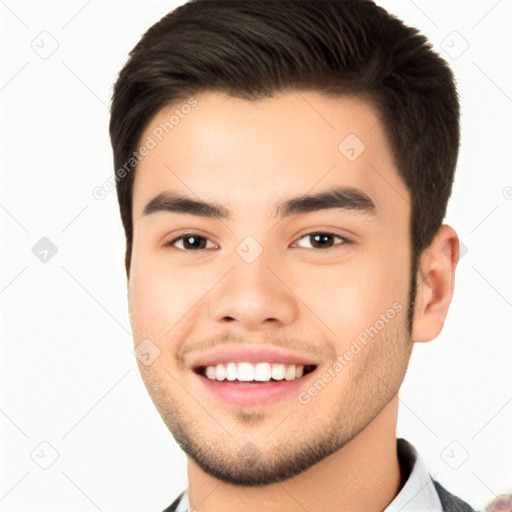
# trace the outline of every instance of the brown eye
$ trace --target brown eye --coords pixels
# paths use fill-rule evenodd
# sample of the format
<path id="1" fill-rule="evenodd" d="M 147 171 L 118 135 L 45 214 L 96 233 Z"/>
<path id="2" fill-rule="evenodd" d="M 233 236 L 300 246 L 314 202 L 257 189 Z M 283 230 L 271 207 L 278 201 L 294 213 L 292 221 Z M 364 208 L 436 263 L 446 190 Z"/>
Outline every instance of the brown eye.
<path id="1" fill-rule="evenodd" d="M 179 250 L 192 251 L 199 250 L 203 250 L 207 248 L 208 239 L 202 236 L 192 233 L 188 233 L 179 237 L 178 237 L 172 241 L 165 244 L 167 246 L 178 248 Z M 174 244 L 181 241 L 182 247 L 179 247 Z"/>
<path id="2" fill-rule="evenodd" d="M 340 245 L 350 244 L 350 241 L 340 236 L 333 233 L 323 232 L 314 232 L 302 236 L 299 240 L 305 239 L 310 241 L 310 248 L 314 249 L 325 250 L 333 249 Z M 336 244 L 334 243 L 335 239 L 341 240 L 341 243 Z M 299 247 L 305 247 L 300 245 L 299 245 Z"/>

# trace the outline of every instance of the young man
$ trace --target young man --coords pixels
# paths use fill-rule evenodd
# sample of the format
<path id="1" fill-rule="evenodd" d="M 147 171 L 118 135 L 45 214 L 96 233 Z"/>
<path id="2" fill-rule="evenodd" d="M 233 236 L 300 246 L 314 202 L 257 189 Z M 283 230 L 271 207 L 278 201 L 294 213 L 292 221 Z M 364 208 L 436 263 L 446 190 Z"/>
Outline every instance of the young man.
<path id="1" fill-rule="evenodd" d="M 165 510 L 230 511 L 470 511 L 471 507 L 433 481 L 413 446 L 396 435 L 398 396 L 414 343 L 428 342 L 440 335 L 452 297 L 459 247 L 457 233 L 443 222 L 452 185 L 459 147 L 459 103 L 452 72 L 417 30 L 409 27 L 370 1 L 227 0 L 195 0 L 176 9 L 148 30 L 130 56 L 114 87 L 110 129 L 115 159 L 118 199 L 127 242 L 126 261 L 130 315 L 139 367 L 148 392 L 172 435 L 188 456 L 188 488 Z"/>

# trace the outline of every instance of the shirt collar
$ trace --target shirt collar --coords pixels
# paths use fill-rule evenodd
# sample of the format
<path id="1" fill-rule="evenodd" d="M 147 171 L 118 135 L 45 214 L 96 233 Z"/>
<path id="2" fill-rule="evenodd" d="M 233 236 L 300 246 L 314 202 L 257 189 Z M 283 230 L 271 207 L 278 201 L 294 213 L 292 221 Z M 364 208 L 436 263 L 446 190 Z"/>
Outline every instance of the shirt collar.
<path id="1" fill-rule="evenodd" d="M 421 511 L 438 512 L 444 512 L 432 479 L 423 460 L 413 445 L 403 438 L 397 438 L 397 454 L 400 465 L 404 474 L 407 475 L 407 479 L 400 491 L 391 503 L 385 508 L 383 512 L 417 512 Z M 189 504 L 187 491 L 185 491 L 175 512 L 188 512 Z"/>
<path id="2" fill-rule="evenodd" d="M 385 508 L 383 512 L 415 512 L 422 511 L 443 512 L 443 508 L 431 477 L 423 460 L 413 445 L 403 438 L 397 438 L 397 454 L 401 468 L 405 475 L 408 475 L 407 479 L 400 491 L 391 503 Z"/>
<path id="3" fill-rule="evenodd" d="M 189 506 L 188 495 L 187 491 L 185 491 L 176 509 L 176 512 L 189 512 Z"/>

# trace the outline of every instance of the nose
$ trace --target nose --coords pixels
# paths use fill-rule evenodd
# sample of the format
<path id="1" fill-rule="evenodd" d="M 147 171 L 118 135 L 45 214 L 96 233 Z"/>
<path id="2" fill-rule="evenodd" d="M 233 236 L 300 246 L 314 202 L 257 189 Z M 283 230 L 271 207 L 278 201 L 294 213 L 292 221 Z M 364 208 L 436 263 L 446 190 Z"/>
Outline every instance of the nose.
<path id="1" fill-rule="evenodd" d="M 251 331 L 265 329 L 280 328 L 293 323 L 297 317 L 299 312 L 298 299 L 286 283 L 286 276 L 282 277 L 275 267 L 270 268 L 264 259 L 261 257 L 250 265 L 243 261 L 237 262 L 220 283 L 212 291 L 209 308 L 211 320 L 224 328 L 238 327 Z"/>

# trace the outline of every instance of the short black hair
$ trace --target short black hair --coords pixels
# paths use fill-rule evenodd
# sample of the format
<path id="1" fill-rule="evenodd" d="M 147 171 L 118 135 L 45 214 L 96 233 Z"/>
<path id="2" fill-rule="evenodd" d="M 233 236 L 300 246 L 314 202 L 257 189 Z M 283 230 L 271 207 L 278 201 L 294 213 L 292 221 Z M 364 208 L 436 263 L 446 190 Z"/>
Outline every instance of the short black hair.
<path id="1" fill-rule="evenodd" d="M 392 150 L 396 166 L 411 195 L 411 224 L 412 270 L 415 274 L 419 256 L 428 247 L 443 221 L 452 187 L 460 143 L 460 108 L 455 79 L 449 66 L 432 48 L 426 37 L 370 0 L 192 0 L 177 8 L 148 29 L 132 51 L 114 86 L 111 110 L 110 129 L 115 169 L 122 169 L 132 159 L 133 172 L 123 172 L 123 179 L 116 179 L 117 194 L 126 240 L 126 270 L 128 278 L 133 237 L 132 214 L 132 195 L 136 163 L 132 157 L 150 120 L 163 108 L 205 91 L 220 91 L 239 98 L 255 101 L 285 91 L 315 91 L 332 97 L 359 95 L 377 108 Z M 415 275 L 410 293 L 415 294 Z"/>

